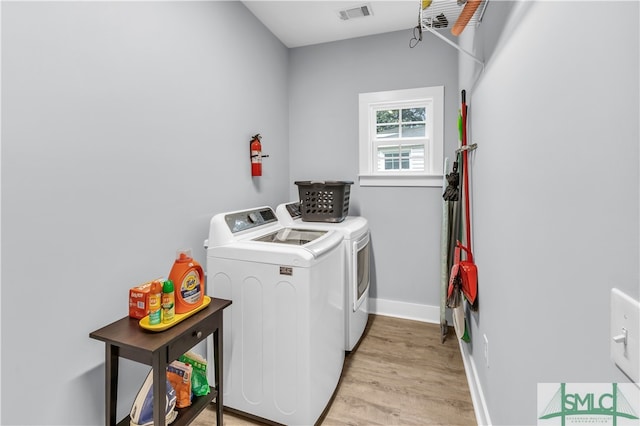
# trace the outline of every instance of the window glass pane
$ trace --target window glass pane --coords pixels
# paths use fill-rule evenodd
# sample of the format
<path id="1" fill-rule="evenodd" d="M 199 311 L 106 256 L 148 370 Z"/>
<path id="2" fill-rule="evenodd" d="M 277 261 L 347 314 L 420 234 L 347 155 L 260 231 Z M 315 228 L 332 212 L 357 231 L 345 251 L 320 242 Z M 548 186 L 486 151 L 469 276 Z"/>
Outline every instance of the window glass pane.
<path id="1" fill-rule="evenodd" d="M 408 108 L 402 110 L 402 122 L 406 122 L 425 121 L 426 114 L 425 111 L 425 107 L 421 108 Z"/>
<path id="2" fill-rule="evenodd" d="M 390 153 L 389 154 L 385 154 L 384 159 L 385 160 L 384 165 L 384 170 L 396 170 L 400 168 L 400 164 L 398 154 Z"/>
<path id="3" fill-rule="evenodd" d="M 402 124 L 402 137 L 425 137 L 425 124 L 424 123 L 420 124 Z"/>
<path id="4" fill-rule="evenodd" d="M 392 137 L 396 138 L 399 137 L 399 126 L 397 125 L 380 125 L 376 126 L 376 136 L 379 138 L 388 138 Z"/>
<path id="5" fill-rule="evenodd" d="M 404 146 L 410 151 L 409 158 L 409 164 L 406 168 L 412 171 L 425 171 L 425 145 L 412 145 L 410 146 Z"/>
<path id="6" fill-rule="evenodd" d="M 389 123 L 397 123 L 399 120 L 399 110 L 380 110 L 376 111 L 376 121 L 378 124 Z"/>
<path id="7" fill-rule="evenodd" d="M 378 170 L 424 170 L 424 149 L 422 145 L 408 146 L 402 146 L 397 145 L 393 146 L 382 146 L 378 148 Z"/>
<path id="8" fill-rule="evenodd" d="M 381 171 L 388 170 L 397 170 L 399 167 L 399 163 L 397 160 L 399 156 L 398 150 L 400 146 L 396 145 L 394 146 L 382 146 L 378 148 L 377 153 L 377 169 Z"/>

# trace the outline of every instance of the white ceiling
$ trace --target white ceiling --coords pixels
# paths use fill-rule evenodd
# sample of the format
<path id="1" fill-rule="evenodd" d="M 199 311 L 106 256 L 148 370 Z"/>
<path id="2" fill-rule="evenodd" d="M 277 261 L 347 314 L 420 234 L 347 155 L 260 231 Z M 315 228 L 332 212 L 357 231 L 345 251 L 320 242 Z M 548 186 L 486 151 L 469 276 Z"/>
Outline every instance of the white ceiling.
<path id="1" fill-rule="evenodd" d="M 246 7 L 284 44 L 290 48 L 358 37 L 414 28 L 418 25 L 419 0 L 385 0 L 343 1 L 325 0 L 321 1 L 313 0 L 296 0 L 282 1 L 258 0 L 256 1 L 243 1 Z M 338 11 L 361 6 L 367 4 L 371 7 L 372 15 L 368 17 L 361 17 L 341 21 Z"/>

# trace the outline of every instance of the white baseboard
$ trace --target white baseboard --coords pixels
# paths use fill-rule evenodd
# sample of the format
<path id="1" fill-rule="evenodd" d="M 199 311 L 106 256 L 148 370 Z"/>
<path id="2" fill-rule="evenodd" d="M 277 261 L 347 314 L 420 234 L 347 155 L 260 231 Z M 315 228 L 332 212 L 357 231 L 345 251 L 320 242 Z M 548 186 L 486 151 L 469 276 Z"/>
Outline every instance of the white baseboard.
<path id="1" fill-rule="evenodd" d="M 387 316 L 439 324 L 440 322 L 440 310 L 439 306 L 424 305 L 390 300 L 369 298 L 369 312 L 372 314 Z"/>
<path id="2" fill-rule="evenodd" d="M 461 354 L 466 374 L 473 405 L 477 423 L 479 425 L 485 425 L 489 426 L 492 425 L 486 402 L 479 379 L 475 362 L 468 352 L 468 344 L 460 339 L 458 339 Z"/>
<path id="3" fill-rule="evenodd" d="M 373 314 L 400 318 L 438 324 L 440 323 L 440 310 L 439 306 L 425 305 L 381 299 L 369 298 L 369 312 Z M 458 339 L 461 354 L 469 387 L 477 423 L 479 425 L 491 425 L 491 422 L 485 398 L 479 380 L 475 363 L 468 351 L 467 343 Z"/>

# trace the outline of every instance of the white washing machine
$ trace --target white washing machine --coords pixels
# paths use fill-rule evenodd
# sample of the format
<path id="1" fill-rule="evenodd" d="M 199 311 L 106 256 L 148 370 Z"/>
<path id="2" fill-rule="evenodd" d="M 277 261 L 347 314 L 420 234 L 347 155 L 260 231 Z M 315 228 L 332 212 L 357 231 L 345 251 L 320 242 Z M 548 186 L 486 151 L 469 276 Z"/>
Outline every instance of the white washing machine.
<path id="1" fill-rule="evenodd" d="M 370 240 L 368 222 L 364 217 L 356 216 L 348 216 L 341 222 L 306 222 L 302 220 L 299 201 L 279 205 L 276 209 L 276 214 L 283 225 L 304 229 L 316 229 L 333 230 L 341 233 L 344 237 L 343 248 L 343 253 L 345 297 L 345 351 L 351 351 L 359 341 L 367 324 L 369 309 L 370 263 Z"/>
<path id="2" fill-rule="evenodd" d="M 207 295 L 233 300 L 224 313 L 223 370 L 224 406 L 281 424 L 312 425 L 319 419 L 336 389 L 344 362 L 344 296 L 340 264 L 342 260 L 342 234 L 333 231 L 281 226 L 270 206 L 219 214 L 211 219 L 208 240 L 204 242 L 207 249 Z M 214 351 L 208 350 L 208 355 L 211 359 Z"/>

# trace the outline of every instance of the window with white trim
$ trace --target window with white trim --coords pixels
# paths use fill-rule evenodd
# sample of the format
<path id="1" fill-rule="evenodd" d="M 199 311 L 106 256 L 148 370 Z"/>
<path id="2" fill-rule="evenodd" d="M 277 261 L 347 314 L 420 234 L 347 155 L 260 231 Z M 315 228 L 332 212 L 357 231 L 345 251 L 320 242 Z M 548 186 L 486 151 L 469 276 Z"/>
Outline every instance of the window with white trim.
<path id="1" fill-rule="evenodd" d="M 442 186 L 444 86 L 411 89 L 359 94 L 359 179 L 362 186 Z"/>

